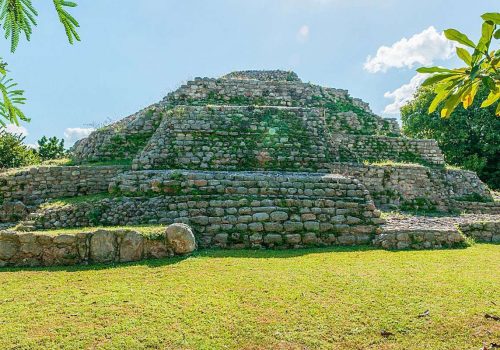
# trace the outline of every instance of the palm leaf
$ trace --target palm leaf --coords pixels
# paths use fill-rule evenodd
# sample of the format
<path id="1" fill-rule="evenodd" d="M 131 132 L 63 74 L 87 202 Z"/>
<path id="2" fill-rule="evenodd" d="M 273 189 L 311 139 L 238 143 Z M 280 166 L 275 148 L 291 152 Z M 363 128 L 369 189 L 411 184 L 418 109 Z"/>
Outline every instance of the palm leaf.
<path id="1" fill-rule="evenodd" d="M 62 0 L 53 0 L 54 5 L 60 21 L 63 24 L 66 35 L 70 44 L 74 44 L 74 40 L 80 41 L 80 37 L 76 29 L 79 27 L 79 24 L 75 18 L 70 14 L 66 11 L 65 7 L 68 8 L 68 7 L 72 8 L 78 5 L 74 2 Z"/>

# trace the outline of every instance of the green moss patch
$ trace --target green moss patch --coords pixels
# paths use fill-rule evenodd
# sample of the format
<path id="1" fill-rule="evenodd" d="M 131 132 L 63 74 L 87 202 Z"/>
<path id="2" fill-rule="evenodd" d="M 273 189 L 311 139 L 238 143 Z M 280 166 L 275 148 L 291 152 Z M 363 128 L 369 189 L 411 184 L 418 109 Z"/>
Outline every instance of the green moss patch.
<path id="1" fill-rule="evenodd" d="M 36 231 L 38 232 L 46 234 L 55 236 L 65 234 L 71 234 L 69 235 L 77 234 L 83 232 L 95 232 L 99 230 L 114 231 L 120 231 L 127 230 L 134 231 L 139 233 L 145 237 L 151 239 L 162 239 L 166 228 L 166 226 L 160 225 L 140 225 L 138 226 L 99 226 L 93 227 L 71 228 L 48 230 Z"/>

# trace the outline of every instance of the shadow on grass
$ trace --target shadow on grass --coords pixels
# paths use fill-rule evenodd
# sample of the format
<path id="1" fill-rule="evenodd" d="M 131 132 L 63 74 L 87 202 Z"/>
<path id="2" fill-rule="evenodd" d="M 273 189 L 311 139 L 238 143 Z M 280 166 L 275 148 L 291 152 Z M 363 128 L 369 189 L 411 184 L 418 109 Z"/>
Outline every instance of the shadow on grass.
<path id="1" fill-rule="evenodd" d="M 177 264 L 187 259 L 206 258 L 238 258 L 261 259 L 280 259 L 293 258 L 311 254 L 324 253 L 331 252 L 340 253 L 361 252 L 379 250 L 377 247 L 364 245 L 358 246 L 346 246 L 324 247 L 293 249 L 259 249 L 261 250 L 245 249 L 232 250 L 228 249 L 212 249 L 200 250 L 189 255 L 158 259 L 149 259 L 128 263 L 120 263 L 98 264 L 64 266 L 42 267 L 12 267 L 0 268 L 0 273 L 22 271 L 59 272 L 63 271 L 70 272 L 90 271 L 112 269 L 118 269 L 126 267 L 141 266 L 147 266 L 153 268 L 168 266 Z"/>
<path id="2" fill-rule="evenodd" d="M 254 259 L 283 259 L 299 257 L 312 254 L 331 253 L 339 253 L 371 252 L 376 251 L 395 253 L 420 252 L 429 252 L 447 250 L 460 250 L 468 248 L 468 246 L 452 247 L 444 247 L 439 249 L 425 250 L 388 250 L 373 246 L 365 245 L 357 246 L 340 246 L 293 249 L 264 249 L 260 250 L 244 249 L 235 250 L 221 249 L 213 249 L 201 250 L 186 256 L 179 256 L 168 258 L 142 260 L 137 262 L 125 263 L 99 264 L 65 266 L 43 267 L 16 267 L 0 268 L 0 273 L 14 272 L 18 271 L 37 272 L 72 272 L 91 271 L 119 269 L 129 267 L 146 266 L 152 268 L 159 268 L 180 263 L 187 259 L 208 258 L 214 258 L 219 259 L 223 258 Z M 476 244 L 500 245 L 500 243 L 482 242 Z"/>

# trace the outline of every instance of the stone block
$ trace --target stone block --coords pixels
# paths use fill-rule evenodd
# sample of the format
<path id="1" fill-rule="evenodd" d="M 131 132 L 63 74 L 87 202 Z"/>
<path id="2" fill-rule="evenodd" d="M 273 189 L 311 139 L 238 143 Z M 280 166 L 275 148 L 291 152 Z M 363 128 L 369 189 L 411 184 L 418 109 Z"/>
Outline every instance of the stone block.
<path id="1" fill-rule="evenodd" d="M 178 224 L 173 224 L 167 227 L 166 232 L 166 238 L 167 246 L 171 246 L 175 254 L 187 254 L 193 252 L 197 247 L 195 237 L 192 230 L 189 226 L 185 224 L 177 223 Z"/>
<path id="2" fill-rule="evenodd" d="M 142 259 L 144 250 L 144 237 L 140 234 L 133 231 L 129 231 L 124 234 L 121 240 L 119 254 L 119 258 L 121 262 L 127 262 L 138 261 Z"/>
<path id="3" fill-rule="evenodd" d="M 117 246 L 117 239 L 114 232 L 110 231 L 100 230 L 95 232 L 92 236 L 90 240 L 90 258 L 93 262 L 100 263 L 107 263 L 115 261 Z"/>
<path id="4" fill-rule="evenodd" d="M 269 244 L 281 244 L 283 240 L 282 236 L 278 234 L 267 234 L 264 238 L 264 243 Z"/>

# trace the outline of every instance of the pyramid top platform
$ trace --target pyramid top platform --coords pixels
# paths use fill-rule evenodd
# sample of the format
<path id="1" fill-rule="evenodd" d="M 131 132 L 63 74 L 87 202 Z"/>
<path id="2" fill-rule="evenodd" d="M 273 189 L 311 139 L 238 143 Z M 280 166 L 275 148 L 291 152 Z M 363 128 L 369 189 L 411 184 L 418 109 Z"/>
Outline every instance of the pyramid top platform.
<path id="1" fill-rule="evenodd" d="M 243 71 L 236 71 L 228 74 L 221 77 L 221 79 L 232 80 L 248 80 L 271 81 L 279 81 L 298 82 L 302 82 L 296 73 L 292 71 L 274 70 L 247 70 Z"/>

